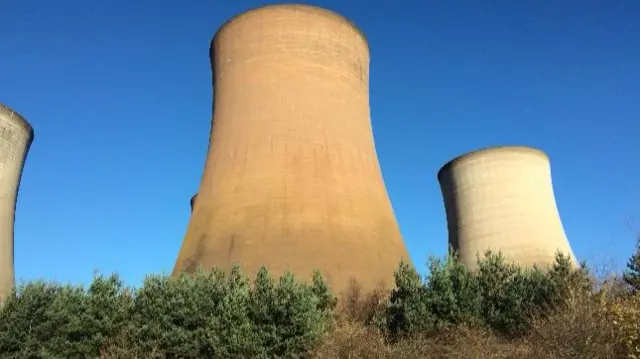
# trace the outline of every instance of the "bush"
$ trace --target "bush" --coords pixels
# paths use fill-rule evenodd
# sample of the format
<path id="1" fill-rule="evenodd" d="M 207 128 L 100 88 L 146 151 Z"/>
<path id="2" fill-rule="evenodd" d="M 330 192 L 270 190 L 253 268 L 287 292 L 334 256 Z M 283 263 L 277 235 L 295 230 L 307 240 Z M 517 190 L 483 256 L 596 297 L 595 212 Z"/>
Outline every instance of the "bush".
<path id="1" fill-rule="evenodd" d="M 469 274 L 453 255 L 441 260 L 430 259 L 430 274 L 422 280 L 416 271 L 403 263 L 395 274 L 398 286 L 392 293 L 386 305 L 380 310 L 370 304 L 378 301 L 380 296 L 374 292 L 365 297 L 356 289 L 343 299 L 342 310 L 346 311 L 330 334 L 316 354 L 318 358 L 330 357 L 343 358 L 359 357 L 368 358 L 548 358 L 640 358 L 640 296 L 630 294 L 620 276 L 601 282 L 596 282 L 584 265 L 578 270 L 574 269 L 568 257 L 558 254 L 554 265 L 547 270 L 524 270 L 509 264 L 498 254 L 489 254 L 481 259 L 485 268 L 484 279 L 479 270 Z M 379 327 L 371 326 L 368 320 L 372 308 L 377 314 Z M 525 292 L 508 294 L 519 288 L 525 288 Z M 509 311 L 510 302 L 518 304 Z"/>
<path id="2" fill-rule="evenodd" d="M 480 294 L 481 287 L 478 278 L 468 268 L 458 261 L 456 254 L 449 254 L 444 261 L 433 257 L 429 259 L 430 273 L 426 281 L 427 297 L 428 305 L 433 315 L 436 328 L 442 329 L 463 323 L 474 325 L 481 322 L 482 298 Z"/>
<path id="3" fill-rule="evenodd" d="M 228 357 L 260 358 L 298 357 L 312 351 L 329 328 L 331 311 L 336 302 L 319 274 L 315 274 L 311 284 L 298 283 L 292 274 L 286 274 L 275 281 L 264 268 L 258 274 L 252 288 L 247 278 L 242 275 L 237 266 L 228 274 L 218 270 L 177 277 L 148 276 L 139 290 L 127 289 L 115 274 L 109 277 L 96 276 L 87 291 L 81 287 L 40 282 L 22 284 L 5 302 L 0 311 L 0 356 L 7 358 L 41 357 L 46 358 L 87 358 L 108 357 L 183 358 Z"/>
<path id="4" fill-rule="evenodd" d="M 348 289 L 342 293 L 336 315 L 338 320 L 361 323 L 365 325 L 369 326 L 375 323 L 379 316 L 386 306 L 390 293 L 388 289 L 381 285 L 367 292 L 363 292 L 362 288 L 357 281 L 352 280 Z"/>
<path id="5" fill-rule="evenodd" d="M 423 335 L 406 336 L 390 343 L 379 330 L 360 322 L 345 320 L 339 321 L 316 354 L 316 358 L 498 358 L 638 358 L 639 350 L 638 345 L 640 300 L 634 298 L 614 287 L 621 284 L 607 283 L 604 291 L 587 293 L 578 291 L 567 299 L 561 308 L 544 316 L 533 318 L 528 332 L 518 337 L 506 337 L 487 327 L 471 327 L 463 324 L 446 328 Z M 372 299 L 359 297 L 364 304 Z"/>
<path id="6" fill-rule="evenodd" d="M 496 254 L 488 251 L 483 259 L 479 259 L 477 276 L 480 287 L 479 293 L 482 303 L 482 320 L 485 324 L 501 333 L 509 335 L 521 335 L 530 329 L 532 318 L 549 315 L 563 307 L 571 294 L 576 290 L 581 290 L 588 282 L 586 268 L 582 270 L 574 270 L 569 257 L 558 253 L 554 264 L 547 271 L 536 267 L 530 268 L 525 268 L 506 262 L 504 257 L 500 253 Z"/>
<path id="7" fill-rule="evenodd" d="M 600 282 L 591 279 L 585 265 L 576 270 L 568 257 L 558 254 L 555 263 L 548 269 L 525 269 L 507 262 L 500 253 L 487 252 L 478 262 L 477 270 L 470 271 L 452 254 L 442 259 L 430 258 L 429 275 L 423 278 L 409 264 L 401 263 L 395 274 L 396 288 L 391 291 L 376 290 L 362 294 L 356 282 L 344 296 L 336 312 L 336 300 L 318 272 L 309 283 L 299 283 L 291 273 L 274 279 L 263 267 L 251 283 L 236 266 L 229 272 L 216 270 L 175 277 L 149 275 L 139 289 L 126 288 L 116 274 L 106 277 L 97 274 L 88 288 L 40 281 L 21 284 L 0 308 L 0 358 L 207 358 L 211 357 L 266 358 L 336 357 L 391 358 L 435 357 L 484 358 L 640 358 L 640 291 L 630 291 L 629 273 Z"/>
<path id="8" fill-rule="evenodd" d="M 637 240 L 635 253 L 631 256 L 627 263 L 627 267 L 625 272 L 623 276 L 625 282 L 630 286 L 631 290 L 635 293 L 640 293 L 640 235 Z"/>
<path id="9" fill-rule="evenodd" d="M 408 335 L 428 331 L 432 329 L 436 319 L 429 306 L 427 289 L 417 271 L 409 265 L 402 262 L 395 274 L 395 281 L 396 287 L 391 293 L 386 309 L 376 321 L 381 328 L 389 333 L 391 338 L 395 340 Z"/>
<path id="10" fill-rule="evenodd" d="M 116 335 L 127 326 L 128 314 L 133 300 L 117 276 L 113 275 L 107 278 L 98 275 L 86 292 L 82 287 L 37 281 L 20 285 L 14 295 L 7 299 L 0 310 L 0 352 L 3 358 L 50 357 L 80 358 L 97 357 L 106 340 Z"/>
<path id="11" fill-rule="evenodd" d="M 573 292 L 573 288 L 587 288 L 586 272 L 572 270 L 569 258 L 558 253 L 555 265 L 545 272 L 537 268 L 525 269 L 506 262 L 502 255 L 488 251 L 483 258 L 478 258 L 478 269 L 472 272 L 459 262 L 454 254 L 450 255 L 444 260 L 430 259 L 430 273 L 424 281 L 414 269 L 405 264 L 401 264 L 395 275 L 397 287 L 392 292 L 386 309 L 378 322 L 392 339 L 419 334 L 425 334 L 463 324 L 473 326 L 485 326 L 507 335 L 523 335 L 530 327 L 532 318 L 550 313 L 562 307 L 566 299 Z"/>

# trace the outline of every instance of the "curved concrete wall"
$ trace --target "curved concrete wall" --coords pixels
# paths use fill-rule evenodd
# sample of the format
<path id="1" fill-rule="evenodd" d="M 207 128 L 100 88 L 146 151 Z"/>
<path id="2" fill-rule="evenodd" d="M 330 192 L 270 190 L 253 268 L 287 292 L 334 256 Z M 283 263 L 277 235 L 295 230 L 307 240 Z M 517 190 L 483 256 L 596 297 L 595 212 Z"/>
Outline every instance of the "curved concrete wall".
<path id="1" fill-rule="evenodd" d="M 33 130 L 26 120 L 12 109 L 0 104 L 0 303 L 13 289 L 15 284 L 14 265 L 14 222 L 16 201 L 24 163 L 33 138 Z"/>
<path id="2" fill-rule="evenodd" d="M 476 267 L 477 254 L 484 254 L 486 249 L 501 250 L 507 259 L 525 266 L 536 264 L 542 267 L 552 263 L 558 250 L 574 257 L 562 225 L 554 197 L 549 159 L 546 154 L 536 149 L 516 146 L 490 148 L 470 153 L 459 157 L 446 164 L 437 174 L 443 196 L 447 217 L 450 246 L 458 252 L 461 261 L 472 268 Z"/>
<path id="3" fill-rule="evenodd" d="M 315 268 L 322 270 L 334 289 L 341 291 L 354 276 L 364 287 L 393 284 L 393 273 L 401 259 L 408 258 L 380 170 L 371 129 L 369 102 L 369 54 L 367 42 L 360 31 L 343 17 L 327 10 L 305 5 L 271 5 L 252 10 L 233 18 L 217 32 L 211 46 L 214 92 L 214 110 L 209 148 L 202 181 L 174 273 L 215 266 L 226 267 L 239 262 L 251 276 L 264 264 L 276 275 L 288 269 L 307 279 Z"/>

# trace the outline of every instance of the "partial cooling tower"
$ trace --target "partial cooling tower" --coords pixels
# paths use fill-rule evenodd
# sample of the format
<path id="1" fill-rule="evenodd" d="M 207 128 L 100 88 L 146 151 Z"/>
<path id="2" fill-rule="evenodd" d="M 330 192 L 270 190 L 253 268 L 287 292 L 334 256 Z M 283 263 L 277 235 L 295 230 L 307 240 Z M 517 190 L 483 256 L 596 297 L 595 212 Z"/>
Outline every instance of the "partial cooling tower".
<path id="1" fill-rule="evenodd" d="M 214 108 L 211 137 L 203 176 L 185 238 L 173 273 L 216 266 L 227 268 L 234 263 L 240 263 L 247 274 L 254 275 L 263 263 L 274 275 L 290 269 L 299 277 L 308 278 L 314 269 L 321 269 L 334 289 L 340 291 L 355 277 L 363 287 L 393 284 L 393 273 L 402 259 L 409 260 L 384 183 L 376 153 L 370 120 L 369 99 L 369 50 L 363 34 L 345 18 L 327 10 L 305 5 L 269 5 L 243 13 L 222 26 L 214 37 L 210 51 L 213 72 Z"/>
<path id="2" fill-rule="evenodd" d="M 4 105 L 0 104 L 0 303 L 13 289 L 15 284 L 14 267 L 14 220 L 17 197 L 22 171 L 29 148 L 33 139 L 33 130 L 27 121 L 20 115 Z"/>
<path id="3" fill-rule="evenodd" d="M 198 194 L 197 193 L 193 195 L 190 201 L 191 212 L 193 212 L 193 211 Z"/>
<path id="4" fill-rule="evenodd" d="M 476 268 L 477 254 L 483 255 L 486 249 L 500 250 L 508 260 L 524 266 L 536 265 L 543 267 L 554 262 L 556 252 L 560 251 L 575 260 L 558 213 L 553 191 L 549 159 L 546 154 L 539 150 L 525 147 L 495 147 L 477 151 L 458 157 L 443 166 L 438 175 L 446 210 L 450 246 L 458 252 L 460 260 L 471 268 Z"/>

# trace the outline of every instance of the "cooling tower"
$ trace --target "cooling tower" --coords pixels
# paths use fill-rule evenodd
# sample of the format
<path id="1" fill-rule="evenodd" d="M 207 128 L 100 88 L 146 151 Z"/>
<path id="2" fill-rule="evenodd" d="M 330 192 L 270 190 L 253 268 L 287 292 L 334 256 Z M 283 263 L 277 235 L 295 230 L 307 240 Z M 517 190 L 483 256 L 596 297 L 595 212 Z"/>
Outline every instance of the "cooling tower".
<path id="1" fill-rule="evenodd" d="M 33 130 L 27 121 L 20 115 L 4 105 L 0 104 L 0 302 L 12 291 L 15 283 L 14 270 L 14 222 L 17 197 L 22 171 L 27 154 L 33 138 Z"/>
<path id="2" fill-rule="evenodd" d="M 198 194 L 197 193 L 195 194 L 191 197 L 190 202 L 191 212 L 193 212 L 193 211 Z"/>
<path id="3" fill-rule="evenodd" d="M 554 262 L 556 252 L 560 251 L 575 260 L 563 228 L 556 204 L 553 191 L 549 158 L 541 151 L 530 147 L 495 147 L 472 152 L 454 159 L 442 167 L 438 174 L 438 178 L 443 196 L 447 217 L 450 247 L 458 252 L 460 260 L 471 268 L 475 268 L 477 263 L 477 254 L 483 255 L 486 249 L 500 250 L 508 260 L 524 266 L 538 265 L 542 268 Z"/>
<path id="4" fill-rule="evenodd" d="M 371 128 L 369 102 L 369 56 L 368 45 L 362 33 L 343 17 L 327 10 L 305 5 L 270 5 L 246 12 L 232 19 L 220 28 L 214 37 L 210 51 L 213 75 L 214 107 L 209 149 L 198 195 L 174 271 L 192 271 L 199 266 L 205 269 L 215 266 L 226 268 L 235 263 L 241 264 L 246 273 L 253 276 L 263 264 L 276 276 L 288 269 L 299 277 L 308 278 L 314 269 L 320 269 L 334 290 L 341 291 L 353 277 L 364 287 L 393 284 L 393 273 L 401 259 L 409 260 L 385 186 L 378 161 Z"/>

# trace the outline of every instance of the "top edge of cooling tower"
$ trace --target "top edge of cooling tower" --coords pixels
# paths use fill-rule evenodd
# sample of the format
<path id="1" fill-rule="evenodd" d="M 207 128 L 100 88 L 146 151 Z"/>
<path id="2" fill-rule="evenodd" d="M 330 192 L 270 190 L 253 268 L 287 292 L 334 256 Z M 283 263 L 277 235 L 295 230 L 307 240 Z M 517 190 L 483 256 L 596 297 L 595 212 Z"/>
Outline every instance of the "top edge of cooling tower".
<path id="1" fill-rule="evenodd" d="M 0 103 L 0 116 L 6 117 L 17 125 L 24 129 L 28 133 L 30 138 L 34 138 L 34 132 L 33 128 L 27 120 L 20 114 L 4 104 Z"/>
<path id="2" fill-rule="evenodd" d="M 369 48 L 368 41 L 363 31 L 352 21 L 343 15 L 332 10 L 312 5 L 299 3 L 282 3 L 280 4 L 269 4 L 249 9 L 233 17 L 221 25 L 215 33 L 211 41 L 212 45 L 216 38 L 227 29 L 247 15 L 262 12 L 267 12 L 271 10 L 286 9 L 296 9 L 323 15 L 329 18 L 333 18 L 341 21 L 352 28 L 363 40 L 368 50 Z"/>
<path id="3" fill-rule="evenodd" d="M 509 153 L 511 154 L 515 153 L 532 155 L 544 158 L 545 160 L 549 159 L 547 154 L 538 148 L 526 146 L 493 146 L 469 152 L 454 158 L 441 167 L 437 176 L 440 181 L 442 176 L 456 165 L 466 160 L 472 159 L 479 155 L 494 154 L 505 154 Z"/>

